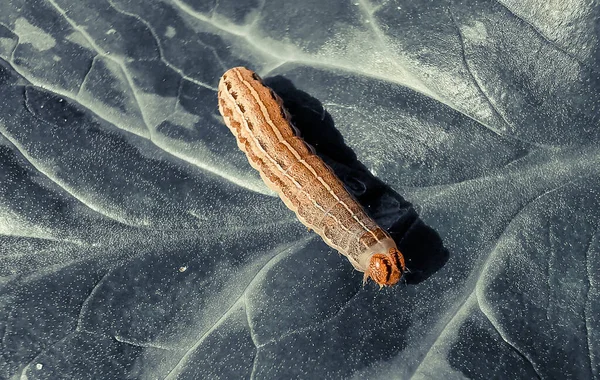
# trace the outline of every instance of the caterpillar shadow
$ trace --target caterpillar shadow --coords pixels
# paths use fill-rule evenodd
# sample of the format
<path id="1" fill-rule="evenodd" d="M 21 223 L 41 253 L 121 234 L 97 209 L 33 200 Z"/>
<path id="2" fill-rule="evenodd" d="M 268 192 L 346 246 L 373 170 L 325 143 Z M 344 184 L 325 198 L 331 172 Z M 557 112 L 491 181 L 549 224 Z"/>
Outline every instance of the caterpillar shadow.
<path id="1" fill-rule="evenodd" d="M 405 258 L 409 272 L 405 274 L 404 279 L 408 284 L 416 284 L 426 279 L 446 264 L 450 253 L 443 245 L 442 240 L 438 233 L 422 221 L 410 203 L 383 182 L 371 174 L 359 160 L 353 150 L 345 144 L 342 136 L 335 127 L 333 119 L 318 100 L 295 87 L 291 81 L 281 76 L 276 76 L 264 79 L 265 84 L 272 88 L 283 100 L 285 106 L 291 115 L 293 122 L 300 132 L 304 140 L 315 148 L 316 152 L 333 170 L 368 213 L 372 217 L 383 227 L 387 229 Z"/>

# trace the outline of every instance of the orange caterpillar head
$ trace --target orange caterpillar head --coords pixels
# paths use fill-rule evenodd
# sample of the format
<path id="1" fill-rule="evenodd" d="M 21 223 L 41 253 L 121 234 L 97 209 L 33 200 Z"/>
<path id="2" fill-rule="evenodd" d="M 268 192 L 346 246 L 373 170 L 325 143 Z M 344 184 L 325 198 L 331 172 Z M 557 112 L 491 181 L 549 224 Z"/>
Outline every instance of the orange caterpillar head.
<path id="1" fill-rule="evenodd" d="M 403 254 L 396 248 L 390 248 L 386 254 L 378 253 L 371 256 L 368 268 L 366 269 L 363 281 L 363 285 L 369 277 L 382 287 L 385 286 L 391 286 L 397 283 L 406 269 Z"/>

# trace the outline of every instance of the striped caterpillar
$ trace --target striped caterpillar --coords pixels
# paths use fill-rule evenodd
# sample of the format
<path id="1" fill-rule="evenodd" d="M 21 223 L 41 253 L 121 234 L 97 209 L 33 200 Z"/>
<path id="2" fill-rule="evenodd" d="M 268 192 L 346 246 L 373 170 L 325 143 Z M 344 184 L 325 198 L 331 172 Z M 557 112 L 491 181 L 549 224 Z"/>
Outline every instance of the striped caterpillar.
<path id="1" fill-rule="evenodd" d="M 382 287 L 396 284 L 406 270 L 404 258 L 390 235 L 375 223 L 347 190 L 331 169 L 315 153 L 312 147 L 305 143 L 294 126 L 281 98 L 271 89 L 265 85 L 257 74 L 245 67 L 235 67 L 224 73 L 218 87 L 219 110 L 226 124 L 237 139 L 238 147 L 245 152 L 252 167 L 259 171 L 261 177 L 268 187 L 276 191 L 287 207 L 294 211 L 301 222 L 320 235 L 327 244 L 347 257 L 354 268 L 364 273 L 363 284 L 369 277 Z"/>

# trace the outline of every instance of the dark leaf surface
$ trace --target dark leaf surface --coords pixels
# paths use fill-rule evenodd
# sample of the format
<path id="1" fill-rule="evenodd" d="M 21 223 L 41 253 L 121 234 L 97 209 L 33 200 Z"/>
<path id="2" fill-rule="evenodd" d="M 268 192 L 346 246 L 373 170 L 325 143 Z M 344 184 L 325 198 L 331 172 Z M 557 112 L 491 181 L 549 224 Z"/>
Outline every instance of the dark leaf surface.
<path id="1" fill-rule="evenodd" d="M 600 233 L 600 52 L 599 5 L 592 1 L 475 1 L 151 0 L 10 0 L 0 3 L 0 379 L 261 379 L 598 378 L 600 374 Z M 283 97 L 297 127 L 373 216 L 392 233 L 412 269 L 401 285 L 379 291 L 372 283 L 362 287 L 362 274 L 300 223 L 252 169 L 217 112 L 216 86 L 223 71 L 242 64 L 256 71 Z"/>

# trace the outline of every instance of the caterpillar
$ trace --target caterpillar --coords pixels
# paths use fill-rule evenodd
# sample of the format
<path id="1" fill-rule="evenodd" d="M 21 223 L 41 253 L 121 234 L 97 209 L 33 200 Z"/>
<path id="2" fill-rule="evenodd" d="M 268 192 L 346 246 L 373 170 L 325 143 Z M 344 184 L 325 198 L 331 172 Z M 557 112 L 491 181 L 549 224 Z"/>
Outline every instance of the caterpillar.
<path id="1" fill-rule="evenodd" d="M 218 106 L 225 123 L 236 138 L 238 147 L 245 153 L 251 166 L 256 169 L 267 186 L 278 194 L 288 208 L 294 211 L 301 223 L 321 236 L 328 245 L 337 250 L 347 258 L 356 270 L 364 272 L 363 285 L 370 278 L 382 287 L 396 284 L 406 270 L 404 257 L 389 234 L 370 218 L 358 202 L 347 190 L 331 169 L 299 135 L 281 98 L 254 72 L 244 67 L 235 67 L 223 73 L 218 86 Z"/>

